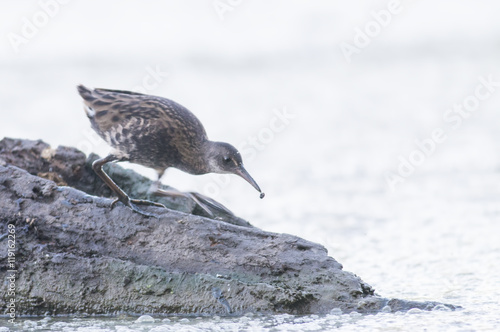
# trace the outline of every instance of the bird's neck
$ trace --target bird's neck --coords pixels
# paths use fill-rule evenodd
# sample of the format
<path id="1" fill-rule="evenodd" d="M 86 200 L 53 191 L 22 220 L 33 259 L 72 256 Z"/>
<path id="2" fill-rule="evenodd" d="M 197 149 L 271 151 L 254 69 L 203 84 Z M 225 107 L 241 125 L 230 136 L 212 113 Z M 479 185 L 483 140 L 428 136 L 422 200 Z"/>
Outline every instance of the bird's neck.
<path id="1" fill-rule="evenodd" d="M 196 150 L 195 152 L 191 151 L 188 155 L 183 156 L 184 161 L 182 166 L 176 167 L 191 174 L 198 175 L 204 174 L 212 172 L 213 167 L 214 149 L 214 142 L 207 140 L 205 140 L 195 148 Z M 186 165 L 190 165 L 187 168 Z"/>
<path id="2" fill-rule="evenodd" d="M 207 140 L 202 144 L 202 149 L 200 154 L 198 155 L 202 156 L 203 160 L 201 161 L 203 166 L 204 172 L 207 173 L 215 172 L 217 167 L 216 161 L 217 151 L 217 143 L 213 141 Z"/>

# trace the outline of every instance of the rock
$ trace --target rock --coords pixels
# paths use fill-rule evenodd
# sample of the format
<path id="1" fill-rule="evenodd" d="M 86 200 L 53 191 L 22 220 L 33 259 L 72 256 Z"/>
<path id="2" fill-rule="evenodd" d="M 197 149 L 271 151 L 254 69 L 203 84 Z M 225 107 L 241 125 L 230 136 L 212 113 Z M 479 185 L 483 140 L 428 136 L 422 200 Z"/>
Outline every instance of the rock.
<path id="1" fill-rule="evenodd" d="M 89 194 L 97 196 L 112 197 L 113 193 L 95 173 L 92 169 L 92 163 L 100 157 L 91 153 L 87 159 L 84 153 L 74 148 L 60 146 L 56 149 L 52 149 L 48 144 L 40 140 L 35 141 L 5 138 L 0 141 L 0 165 L 14 165 L 26 170 L 30 173 L 53 181 L 62 186 L 70 186 Z M 110 164 L 103 166 L 105 170 L 119 186 L 133 198 L 152 200 L 159 202 L 171 209 L 197 215 L 206 216 L 205 212 L 197 206 L 193 200 L 180 197 L 175 198 L 156 196 L 149 193 L 152 181 L 146 177 L 140 175 L 134 171 L 125 169 L 117 164 Z M 248 222 L 233 215 L 223 214 L 217 214 L 217 219 L 242 226 L 252 227 Z M 170 187 L 161 185 L 160 189 L 167 189 Z"/>
<path id="2" fill-rule="evenodd" d="M 376 295 L 371 287 L 354 274 L 342 270 L 342 265 L 328 255 L 325 247 L 291 235 L 266 232 L 246 224 L 234 225 L 241 219 L 215 220 L 192 214 L 194 204 L 188 201 L 169 202 L 178 210 L 146 207 L 148 211 L 158 214 L 159 218 L 145 218 L 119 203 L 112 209 L 110 195 L 89 169 L 89 159 L 76 149 L 60 147 L 54 150 L 41 141 L 32 141 L 5 139 L 0 142 L 0 246 L 7 249 L 9 224 L 15 226 L 15 273 L 8 272 L 5 263 L 0 268 L 0 279 L 15 275 L 16 312 L 21 315 L 117 314 L 122 312 L 138 314 L 183 314 L 242 315 L 248 313 L 266 313 L 313 314 L 328 313 L 337 308 L 345 312 L 370 312 L 408 310 L 412 308 L 430 310 L 440 304 L 432 302 L 415 302 L 385 299 Z M 129 192 L 140 193 L 150 182 L 133 172 L 113 166 L 117 173 L 126 174 L 130 182 Z M 8 313 L 9 287 L 1 287 L 0 292 L 0 306 L 4 314 Z M 7 263 L 7 250 L 1 250 L 0 259 Z"/>

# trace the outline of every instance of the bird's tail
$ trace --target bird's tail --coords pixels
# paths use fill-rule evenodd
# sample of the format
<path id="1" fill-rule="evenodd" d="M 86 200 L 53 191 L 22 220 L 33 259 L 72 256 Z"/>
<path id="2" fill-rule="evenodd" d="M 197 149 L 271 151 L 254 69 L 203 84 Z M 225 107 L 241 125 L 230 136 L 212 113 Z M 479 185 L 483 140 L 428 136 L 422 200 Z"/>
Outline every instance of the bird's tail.
<path id="1" fill-rule="evenodd" d="M 86 114 L 88 118 L 93 118 L 95 114 L 95 110 L 92 108 L 91 104 L 94 100 L 98 99 L 94 96 L 93 95 L 93 91 L 86 87 L 81 84 L 77 86 L 77 89 L 80 95 L 84 100 L 84 109 Z"/>
<path id="2" fill-rule="evenodd" d="M 81 97 L 86 101 L 92 101 L 96 99 L 93 95 L 92 90 L 80 84 L 80 85 L 77 86 L 77 89 Z"/>

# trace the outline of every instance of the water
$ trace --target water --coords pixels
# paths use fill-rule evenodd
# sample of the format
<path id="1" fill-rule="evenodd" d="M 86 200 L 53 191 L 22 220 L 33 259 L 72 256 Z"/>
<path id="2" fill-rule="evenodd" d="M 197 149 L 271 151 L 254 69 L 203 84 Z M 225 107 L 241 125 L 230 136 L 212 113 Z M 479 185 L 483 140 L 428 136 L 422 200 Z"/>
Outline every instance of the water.
<path id="1" fill-rule="evenodd" d="M 111 2 L 70 2 L 16 54 L 4 38 L 0 58 L 1 115 L 0 136 L 43 139 L 56 147 L 59 143 L 106 154 L 107 146 L 89 136 L 87 122 L 74 86 L 80 82 L 92 86 L 127 89 L 143 87 L 146 79 L 150 93 L 167 96 L 189 107 L 202 120 L 211 138 L 231 142 L 241 149 L 248 170 L 267 194 L 263 201 L 247 183 L 233 177 L 207 176 L 193 177 L 172 169 L 163 181 L 184 190 L 196 190 L 214 197 L 258 227 L 270 231 L 291 233 L 326 246 L 329 254 L 376 289 L 381 296 L 423 301 L 439 301 L 462 306 L 462 310 L 366 315 L 339 313 L 321 316 L 167 317 L 154 316 L 154 323 L 135 323 L 138 317 L 18 319 L 14 326 L 2 320 L 3 330 L 130 331 L 345 330 L 401 331 L 428 330 L 471 331 L 499 329 L 500 321 L 498 313 L 500 245 L 500 131 L 500 91 L 498 87 L 459 123 L 446 118 L 447 110 L 473 96 L 482 79 L 500 80 L 498 39 L 500 27 L 494 14 L 499 5 L 489 2 L 443 1 L 438 4 L 423 1 L 404 3 L 404 10 L 348 64 L 339 49 L 341 41 L 352 41 L 355 27 L 363 28 L 371 19 L 370 11 L 387 8 L 387 1 L 369 1 L 338 4 L 319 2 L 306 8 L 297 1 L 242 2 L 221 21 L 210 3 L 194 8 L 179 1 L 166 4 L 125 1 L 119 7 Z M 0 12 L 3 32 L 19 31 L 22 17 L 31 17 L 39 8 L 36 2 L 15 3 Z M 402 158 L 407 161 L 412 154 L 420 164 L 392 190 L 385 177 L 389 173 L 397 176 Z M 422 146 L 439 129 L 446 138 L 418 160 Z M 135 167 L 146 175 L 155 176 L 152 170 Z M 148 17 L 148 23 L 138 24 L 135 17 Z"/>
<path id="2" fill-rule="evenodd" d="M 335 329 L 341 331 L 358 331 L 363 329 L 374 330 L 404 330 L 411 326 L 421 326 L 421 321 L 431 314 L 415 309 L 407 313 L 398 313 L 394 314 L 386 313 L 364 316 L 357 313 L 301 316 L 299 317 L 285 314 L 272 316 L 260 316 L 248 315 L 241 317 L 230 318 L 212 317 L 192 317 L 186 318 L 176 317 L 152 319 L 155 321 L 140 322 L 140 318 L 124 317 L 117 319 L 83 319 L 79 318 L 67 319 L 56 319 L 26 320 L 18 326 L 25 331 L 45 331 L 49 330 L 89 332 L 94 331 L 118 331 L 122 332 L 141 331 L 159 332 L 174 331 L 186 332 L 197 331 L 319 331 Z M 440 321 L 429 329 L 434 330 L 444 330 L 450 328 L 465 330 L 470 330 L 473 324 L 463 324 L 459 316 L 464 315 L 445 311 L 436 310 L 432 315 Z M 489 328 L 488 324 L 481 323 L 475 326 Z"/>

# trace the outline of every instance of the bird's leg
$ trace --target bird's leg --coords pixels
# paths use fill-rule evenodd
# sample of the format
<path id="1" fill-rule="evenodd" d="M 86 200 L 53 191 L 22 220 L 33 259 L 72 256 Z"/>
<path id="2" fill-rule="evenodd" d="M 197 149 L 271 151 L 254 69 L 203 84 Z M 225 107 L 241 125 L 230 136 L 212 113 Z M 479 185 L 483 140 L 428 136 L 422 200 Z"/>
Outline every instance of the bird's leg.
<path id="1" fill-rule="evenodd" d="M 231 216 L 235 215 L 228 209 L 223 205 L 207 196 L 194 192 L 189 192 L 186 194 L 193 199 L 204 211 L 207 211 L 207 207 L 208 208 L 227 214 Z"/>
<path id="2" fill-rule="evenodd" d="M 210 198 L 201 194 L 193 192 L 184 193 L 173 189 L 160 189 L 162 175 L 163 176 L 166 169 L 157 169 L 158 175 L 158 180 L 153 183 L 150 188 L 149 191 L 154 194 L 162 196 L 177 197 L 181 197 L 193 200 L 210 218 L 215 218 L 215 211 L 226 214 L 230 215 L 234 215 L 233 213 L 221 204 Z"/>
<path id="3" fill-rule="evenodd" d="M 149 193 L 153 193 L 154 194 L 158 191 L 160 191 L 161 179 L 165 172 L 165 169 L 158 169 L 157 172 L 158 175 L 157 180 L 152 183 L 148 191 Z"/>
<path id="4" fill-rule="evenodd" d="M 216 218 L 214 212 L 225 213 L 223 214 L 234 215 L 231 211 L 221 204 L 210 198 L 201 194 L 194 192 L 182 192 L 169 189 L 170 190 L 161 189 L 155 185 L 153 193 L 157 195 L 175 197 L 181 197 L 190 199 L 194 201 L 206 214 L 212 218 Z"/>
<path id="5" fill-rule="evenodd" d="M 131 199 L 103 170 L 102 168 L 106 163 L 119 160 L 119 158 L 111 154 L 104 158 L 99 159 L 93 162 L 92 167 L 95 172 L 106 184 L 117 196 L 116 200 L 112 202 L 111 207 L 113 207 L 119 201 L 125 205 L 129 207 L 135 212 L 145 216 L 151 217 L 155 215 L 144 212 L 137 208 L 134 204 L 143 205 L 156 206 L 166 208 L 163 204 L 146 200 Z"/>

